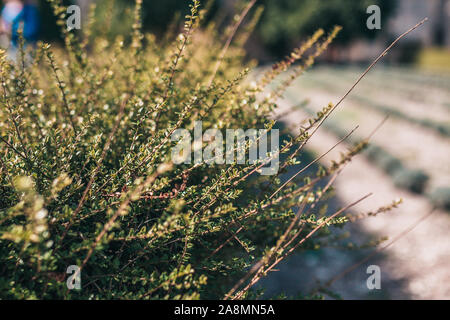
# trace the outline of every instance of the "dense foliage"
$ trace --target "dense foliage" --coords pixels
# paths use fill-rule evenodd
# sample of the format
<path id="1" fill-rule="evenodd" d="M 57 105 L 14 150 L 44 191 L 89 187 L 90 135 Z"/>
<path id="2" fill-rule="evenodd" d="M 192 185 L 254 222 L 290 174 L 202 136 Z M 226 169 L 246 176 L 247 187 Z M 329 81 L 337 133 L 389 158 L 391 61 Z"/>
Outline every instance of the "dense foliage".
<path id="1" fill-rule="evenodd" d="M 320 29 L 284 61 L 275 65 L 257 81 L 249 81 L 248 69 L 244 68 L 242 45 L 247 38 L 252 25 L 229 29 L 224 33 L 217 33 L 213 25 L 202 25 L 205 12 L 197 1 L 193 1 L 181 34 L 156 42 L 154 35 L 141 33 L 141 0 L 137 0 L 130 42 L 118 36 L 110 42 L 92 20 L 85 26 L 81 37 L 64 29 L 65 9 L 54 0 L 49 0 L 62 27 L 65 41 L 64 49 L 41 44 L 29 63 L 22 49 L 16 62 L 9 60 L 5 52 L 1 50 L 0 155 L 0 297 L 12 299 L 35 298 L 97 299 L 112 298 L 132 299 L 147 298 L 252 298 L 258 294 L 250 288 L 290 253 L 335 244 L 333 230 L 349 221 L 344 209 L 328 213 L 326 202 L 332 189 L 330 184 L 318 184 L 330 177 L 335 177 L 350 158 L 367 145 L 367 141 L 359 143 L 338 161 L 313 173 L 300 172 L 308 163 L 298 163 L 297 157 L 318 125 L 334 108 L 328 105 L 293 137 L 283 141 L 279 175 L 262 177 L 258 172 L 265 163 L 214 165 L 204 163 L 175 165 L 171 159 L 171 151 L 175 144 L 170 135 L 178 128 L 192 129 L 194 120 L 202 120 L 204 129 L 253 128 L 270 130 L 274 124 L 270 119 L 277 98 L 327 47 L 340 29 L 335 28 L 327 35 Z M 68 290 L 66 270 L 71 264 L 81 267 L 82 290 Z M 285 71 L 297 60 L 299 64 L 291 69 L 291 76 L 269 94 L 264 91 L 276 76 Z M 294 166 L 301 174 L 282 186 L 280 175 Z M 278 153 L 268 153 L 268 159 L 277 157 Z M 251 142 L 237 148 L 250 149 Z"/>

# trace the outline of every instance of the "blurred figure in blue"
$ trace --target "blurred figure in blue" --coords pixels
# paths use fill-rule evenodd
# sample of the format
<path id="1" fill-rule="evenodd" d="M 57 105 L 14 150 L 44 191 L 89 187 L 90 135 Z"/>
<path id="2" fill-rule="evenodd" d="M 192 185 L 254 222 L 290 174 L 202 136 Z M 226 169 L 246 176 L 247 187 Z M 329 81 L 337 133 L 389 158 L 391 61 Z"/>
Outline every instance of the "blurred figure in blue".
<path id="1" fill-rule="evenodd" d="M 9 47 L 8 54 L 11 59 L 15 60 L 19 44 L 19 30 L 22 30 L 25 46 L 29 45 L 34 46 L 38 38 L 40 25 L 39 16 L 39 11 L 36 5 L 33 1 L 21 0 L 6 0 L 3 8 L 1 12 L 0 29 L 0 33 L 7 36 L 9 39 Z"/>

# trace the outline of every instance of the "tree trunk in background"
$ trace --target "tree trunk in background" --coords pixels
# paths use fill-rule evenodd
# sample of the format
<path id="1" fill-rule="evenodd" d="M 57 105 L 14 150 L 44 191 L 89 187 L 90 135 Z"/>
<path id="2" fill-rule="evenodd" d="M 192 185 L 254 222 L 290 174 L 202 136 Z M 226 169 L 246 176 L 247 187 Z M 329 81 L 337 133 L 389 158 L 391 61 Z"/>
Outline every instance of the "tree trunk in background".
<path id="1" fill-rule="evenodd" d="M 437 46 L 443 46 L 445 45 L 447 29 L 446 31 L 446 22 L 447 14 L 446 10 L 448 6 L 448 0 L 435 0 L 438 2 L 435 8 L 436 11 L 434 24 L 433 29 L 433 44 Z"/>

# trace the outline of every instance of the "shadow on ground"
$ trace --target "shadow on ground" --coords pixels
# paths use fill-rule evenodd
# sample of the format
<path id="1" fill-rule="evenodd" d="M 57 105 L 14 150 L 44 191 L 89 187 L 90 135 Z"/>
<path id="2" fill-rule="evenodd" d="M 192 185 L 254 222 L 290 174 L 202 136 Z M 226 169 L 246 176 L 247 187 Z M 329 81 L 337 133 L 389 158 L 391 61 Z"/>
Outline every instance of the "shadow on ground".
<path id="1" fill-rule="evenodd" d="M 316 250 L 301 251 L 292 255 L 278 265 L 276 270 L 261 280 L 255 289 L 266 289 L 263 298 L 268 298 L 283 295 L 293 299 L 308 296 L 320 286 L 337 276 L 369 255 L 375 249 L 352 249 L 350 243 L 354 244 L 353 248 L 375 239 L 374 235 L 363 232 L 357 223 L 349 223 L 343 228 L 332 228 L 337 234 L 349 233 L 351 237 L 339 242 L 338 246 L 334 245 Z M 322 293 L 326 299 L 409 299 L 407 288 L 407 279 L 400 279 L 392 277 L 383 266 L 389 257 L 379 253 L 353 270 L 334 282 L 329 288 L 329 293 Z M 369 265 L 378 265 L 381 269 L 381 289 L 368 289 L 367 280 L 370 275 L 366 272 Z M 288 172 L 282 175 L 280 180 L 285 181 L 300 169 L 314 159 L 314 155 L 307 150 L 303 150 L 298 158 L 301 162 L 300 165 L 291 167 Z M 328 201 L 328 213 L 334 213 L 345 205 L 336 196 Z M 287 126 L 280 121 L 277 125 L 281 132 L 287 132 Z M 318 166 L 312 166 L 306 174 L 317 171 Z M 322 181 L 323 187 L 328 181 Z"/>

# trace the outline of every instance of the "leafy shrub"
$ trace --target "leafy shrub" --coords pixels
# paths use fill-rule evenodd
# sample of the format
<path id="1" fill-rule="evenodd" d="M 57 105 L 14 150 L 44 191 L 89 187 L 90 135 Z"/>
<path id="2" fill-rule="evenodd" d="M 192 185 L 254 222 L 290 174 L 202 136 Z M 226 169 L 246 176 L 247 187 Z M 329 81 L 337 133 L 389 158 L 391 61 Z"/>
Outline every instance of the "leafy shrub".
<path id="1" fill-rule="evenodd" d="M 295 137 L 283 142 L 280 150 L 287 155 L 277 176 L 259 176 L 258 171 L 265 163 L 237 165 L 210 165 L 205 163 L 173 165 L 170 155 L 177 141 L 172 141 L 171 134 L 177 128 L 193 129 L 194 120 L 203 120 L 204 129 L 251 128 L 272 128 L 271 112 L 276 106 L 274 102 L 291 82 L 321 54 L 336 35 L 337 27 L 326 36 L 320 29 L 288 58 L 277 64 L 257 82 L 248 81 L 248 69 L 242 71 L 244 54 L 242 47 L 250 28 L 235 34 L 236 28 L 229 28 L 225 34 L 218 34 L 212 25 L 201 25 L 205 13 L 197 0 L 193 1 L 182 32 L 157 42 L 152 34 L 141 34 L 140 8 L 143 1 L 137 0 L 131 37 L 117 37 L 112 41 L 92 34 L 104 34 L 92 20 L 85 28 L 82 36 L 63 29 L 65 48 L 53 48 L 47 44 L 40 44 L 32 63 L 27 66 L 22 49 L 16 64 L 9 60 L 4 51 L 0 52 L 1 75 L 0 144 L 0 298 L 130 299 L 223 298 L 252 298 L 258 294 L 249 289 L 290 253 L 319 248 L 333 233 L 333 226 L 341 226 L 349 220 L 343 209 L 331 215 L 325 209 L 331 186 L 320 187 L 319 183 L 338 174 L 343 165 L 368 144 L 364 140 L 338 161 L 314 174 L 301 175 L 281 187 L 281 174 L 293 166 L 298 170 L 296 157 L 310 137 L 309 133 L 333 109 L 329 106 Z M 279 73 L 286 71 L 296 60 L 301 62 L 293 68 L 292 77 L 267 96 L 260 94 Z M 71 264 L 81 267 L 82 290 L 68 290 L 65 282 L 67 269 Z M 65 9 L 54 0 L 49 0 L 60 25 L 64 27 Z M 248 152 L 251 143 L 239 146 Z"/>

